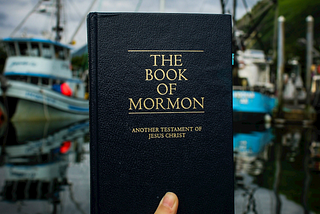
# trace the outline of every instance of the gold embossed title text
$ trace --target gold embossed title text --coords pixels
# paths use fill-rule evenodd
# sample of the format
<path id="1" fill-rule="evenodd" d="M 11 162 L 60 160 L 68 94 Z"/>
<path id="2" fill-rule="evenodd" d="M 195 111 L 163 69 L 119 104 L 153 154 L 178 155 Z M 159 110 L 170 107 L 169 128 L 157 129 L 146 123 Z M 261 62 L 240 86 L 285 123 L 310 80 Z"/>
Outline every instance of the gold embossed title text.
<path id="1" fill-rule="evenodd" d="M 144 70 L 144 77 L 145 81 L 150 82 L 154 81 L 158 82 L 158 83 L 155 89 L 157 93 L 161 97 L 153 98 L 149 97 L 145 98 L 139 98 L 137 99 L 129 98 L 129 111 L 134 114 L 141 113 L 141 114 L 146 113 L 204 113 L 204 97 L 179 97 L 175 96 L 176 92 L 178 95 L 178 83 L 184 81 L 190 81 L 188 77 L 188 69 L 183 67 L 184 65 L 183 58 L 182 54 L 149 54 L 150 60 L 150 64 L 152 63 L 152 68 L 148 68 Z"/>

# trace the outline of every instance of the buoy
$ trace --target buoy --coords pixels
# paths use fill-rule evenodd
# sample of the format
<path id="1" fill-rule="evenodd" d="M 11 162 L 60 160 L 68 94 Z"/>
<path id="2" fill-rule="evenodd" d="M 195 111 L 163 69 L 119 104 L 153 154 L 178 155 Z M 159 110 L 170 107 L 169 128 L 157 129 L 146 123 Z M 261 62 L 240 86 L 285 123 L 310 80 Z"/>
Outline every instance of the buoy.
<path id="1" fill-rule="evenodd" d="M 60 153 L 64 154 L 68 152 L 71 146 L 71 141 L 64 141 L 61 146 L 60 149 Z"/>
<path id="2" fill-rule="evenodd" d="M 61 91 L 62 94 L 68 96 L 72 96 L 72 91 L 70 87 L 67 83 L 62 83 L 60 87 Z"/>

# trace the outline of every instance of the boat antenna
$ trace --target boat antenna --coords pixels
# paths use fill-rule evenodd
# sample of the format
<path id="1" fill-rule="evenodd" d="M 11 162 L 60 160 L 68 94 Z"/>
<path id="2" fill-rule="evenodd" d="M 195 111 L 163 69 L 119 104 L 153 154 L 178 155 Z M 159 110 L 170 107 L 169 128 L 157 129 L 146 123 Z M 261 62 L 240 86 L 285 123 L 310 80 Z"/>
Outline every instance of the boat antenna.
<path id="1" fill-rule="evenodd" d="M 42 2 L 42 0 L 39 0 L 37 4 L 35 6 L 27 15 L 20 23 L 13 31 L 10 35 L 10 37 L 13 37 L 14 35 L 21 27 L 30 16 L 32 13 L 36 11 L 36 10 Z"/>
<path id="2" fill-rule="evenodd" d="M 56 6 L 57 12 L 56 17 L 57 15 L 56 26 L 51 30 L 56 31 L 56 34 L 55 41 L 59 42 L 61 39 L 60 32 L 64 30 L 63 29 L 60 25 L 60 11 L 61 5 L 60 1 L 62 0 L 56 0 Z"/>

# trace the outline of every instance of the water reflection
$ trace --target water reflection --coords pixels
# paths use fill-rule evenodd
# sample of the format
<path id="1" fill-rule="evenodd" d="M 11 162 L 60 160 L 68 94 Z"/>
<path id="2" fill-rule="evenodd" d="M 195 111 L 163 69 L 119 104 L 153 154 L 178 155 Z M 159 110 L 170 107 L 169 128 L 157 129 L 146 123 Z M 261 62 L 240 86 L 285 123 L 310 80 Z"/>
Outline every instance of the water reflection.
<path id="1" fill-rule="evenodd" d="M 89 125 L 88 121 L 77 122 L 67 121 L 45 123 L 25 123 L 3 124 L 0 130 L 0 139 L 2 143 L 0 165 L 0 207 L 1 213 L 89 213 L 90 208 L 89 195 Z M 319 202 L 320 196 L 320 131 L 313 127 L 289 126 L 278 127 L 262 124 L 239 124 L 235 123 L 234 129 L 235 197 L 235 213 L 239 214 L 250 213 L 262 214 L 307 213 L 320 213 L 320 206 Z"/>
<path id="2" fill-rule="evenodd" d="M 68 121 L 58 121 L 56 122 L 24 122 L 5 124 L 1 127 L 2 140 L 0 176 L 0 180 L 1 202 L 0 200 L 1 213 L 73 213 L 77 212 L 84 213 L 89 213 L 89 149 L 88 145 L 89 121 L 76 122 Z"/>
<path id="3" fill-rule="evenodd" d="M 234 137 L 235 182 L 235 213 L 268 213 L 272 214 L 285 213 L 320 213 L 320 207 L 318 202 L 320 198 L 319 189 L 320 185 L 319 180 L 319 161 L 320 153 L 319 132 L 313 127 L 291 126 L 274 127 L 268 128 L 263 125 L 254 125 L 235 124 Z"/>
<path id="4" fill-rule="evenodd" d="M 236 178 L 238 174 L 245 173 L 249 173 L 255 175 L 261 174 L 263 170 L 264 163 L 266 160 L 265 147 L 270 144 L 272 139 L 273 139 L 273 135 L 269 125 L 261 124 L 234 124 L 233 144 L 234 150 L 234 158 L 236 169 Z"/>

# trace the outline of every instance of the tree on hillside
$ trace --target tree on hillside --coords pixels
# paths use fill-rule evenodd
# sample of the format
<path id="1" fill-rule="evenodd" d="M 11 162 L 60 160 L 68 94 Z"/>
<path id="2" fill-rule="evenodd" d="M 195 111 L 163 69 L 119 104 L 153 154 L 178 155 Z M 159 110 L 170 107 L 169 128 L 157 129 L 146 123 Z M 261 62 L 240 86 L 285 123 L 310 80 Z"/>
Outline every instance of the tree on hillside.
<path id="1" fill-rule="evenodd" d="M 88 54 L 84 54 L 81 56 L 76 56 L 71 59 L 72 69 L 74 71 L 84 71 L 88 69 Z"/>
<path id="2" fill-rule="evenodd" d="M 260 45 L 256 37 L 250 37 L 250 42 L 247 42 L 249 48 L 264 49 L 268 54 L 272 55 L 272 51 L 277 49 L 274 47 L 274 30 L 277 30 L 277 18 L 280 16 L 284 16 L 286 20 L 285 23 L 285 56 L 286 60 L 294 58 L 298 58 L 302 66 L 305 66 L 306 49 L 304 44 L 298 41 L 302 38 L 306 38 L 306 17 L 310 15 L 314 17 L 314 39 L 315 48 L 319 49 L 320 45 L 320 16 L 318 15 L 320 12 L 320 2 L 313 0 L 278 0 L 275 6 L 270 9 L 267 14 L 256 28 L 253 34 L 258 34 L 261 43 Z M 258 14 L 272 1 L 270 0 L 264 0 L 257 3 L 252 9 L 251 15 L 254 19 L 250 20 L 250 13 L 241 18 L 237 23 L 238 28 L 247 33 L 251 26 L 258 22 L 259 17 L 254 17 Z"/>

